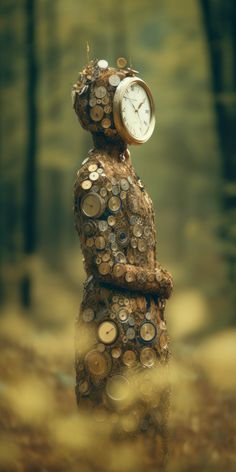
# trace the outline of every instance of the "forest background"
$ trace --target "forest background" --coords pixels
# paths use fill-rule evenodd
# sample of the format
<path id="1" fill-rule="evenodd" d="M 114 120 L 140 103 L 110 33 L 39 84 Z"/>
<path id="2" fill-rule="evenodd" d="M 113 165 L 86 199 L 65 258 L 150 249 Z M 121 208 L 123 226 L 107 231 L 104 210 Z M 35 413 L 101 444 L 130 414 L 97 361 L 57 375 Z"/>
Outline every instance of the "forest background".
<path id="1" fill-rule="evenodd" d="M 72 109 L 70 94 L 79 72 L 87 62 L 87 41 L 90 46 L 90 57 L 106 58 L 115 67 L 117 57 L 124 56 L 151 88 L 156 105 L 156 128 L 151 140 L 144 145 L 130 147 L 134 166 L 153 199 L 157 218 L 158 260 L 173 273 L 175 287 L 173 297 L 168 303 L 167 314 L 174 358 L 185 364 L 186 358 L 191 359 L 184 372 L 179 388 L 186 387 L 177 418 L 185 428 L 196 408 L 204 409 L 204 394 L 198 403 L 184 383 L 196 381 L 196 369 L 200 369 L 200 384 L 208 378 L 207 390 L 216 388 L 219 402 L 225 405 L 231 401 L 236 387 L 233 371 L 236 355 L 235 303 L 236 247 L 236 36 L 236 5 L 234 0 L 97 0 L 1 0 L 0 5 L 0 105 L 1 109 L 0 162 L 0 269 L 1 343 L 2 347 L 0 396 L 3 405 L 2 436 L 4 447 L 0 448 L 0 470 L 44 470 L 34 468 L 41 461 L 48 470 L 58 470 L 58 450 L 46 459 L 43 446 L 28 445 L 29 465 L 25 457 L 24 433 L 30 438 L 32 430 L 45 442 L 39 418 L 47 417 L 51 403 L 68 434 L 56 439 L 75 454 L 64 470 L 74 470 L 78 452 L 72 439 L 71 424 L 64 424 L 59 412 L 64 400 L 71 405 L 65 413 L 74 416 L 73 331 L 85 277 L 80 249 L 73 223 L 72 198 L 76 173 L 92 144 L 90 135 L 82 130 Z M 222 437 L 213 435 L 204 452 L 195 459 L 184 428 L 179 430 L 179 442 L 173 441 L 172 470 L 183 470 L 193 460 L 200 467 L 207 456 L 209 460 L 209 470 L 220 470 L 232 462 L 234 445 L 228 440 L 229 450 L 219 451 Z M 218 423 L 227 418 L 226 429 L 232 441 L 232 425 L 217 403 L 212 428 L 221 429 Z M 191 431 L 196 433 L 196 452 L 201 431 L 195 421 Z M 64 392 L 58 404 L 57 388 Z M 232 407 L 230 403 L 228 413 L 232 421 Z M 14 394 L 16 380 L 19 395 Z M 11 427 L 16 421 L 19 429 Z M 180 425 L 174 422 L 173 431 Z M 49 381 L 49 370 L 54 382 Z M 114 467 L 111 456 L 109 466 Z"/>

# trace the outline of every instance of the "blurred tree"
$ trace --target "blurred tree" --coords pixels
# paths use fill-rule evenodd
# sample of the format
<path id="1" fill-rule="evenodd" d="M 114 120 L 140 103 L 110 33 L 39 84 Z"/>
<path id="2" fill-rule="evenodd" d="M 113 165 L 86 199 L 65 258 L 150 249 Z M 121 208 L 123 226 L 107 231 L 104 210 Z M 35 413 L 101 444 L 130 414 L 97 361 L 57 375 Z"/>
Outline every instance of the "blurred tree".
<path id="1" fill-rule="evenodd" d="M 25 65 L 24 60 L 24 47 L 22 21 L 23 0 L 16 3 L 15 0 L 2 0 L 0 5 L 0 105 L 2 112 L 0 116 L 0 226 L 0 303 L 6 301 L 9 294 L 12 301 L 13 297 L 13 288 L 19 287 L 19 271 L 16 266 L 19 259 L 21 244 L 21 192 L 22 184 L 21 175 L 23 166 L 20 156 L 24 155 L 24 131 L 20 125 L 23 121 L 24 117 L 23 101 L 21 91 L 23 87 Z"/>
<path id="2" fill-rule="evenodd" d="M 3 162 L 3 158 L 4 148 L 3 143 L 4 129 L 2 119 L 2 115 L 1 113 L 0 134 L 0 305 L 2 305 L 4 301 L 5 295 L 4 287 L 3 266 L 5 245 L 6 235 L 5 216 L 4 207 L 5 209 L 4 200 L 4 193 L 3 189 L 4 185 L 3 170 L 4 169 Z M 4 26 L 3 28 L 2 26 L 0 34 L 0 106 L 3 110 L 3 99 L 4 77 L 4 60 L 3 53 L 6 39 L 5 36 L 6 35 Z M 5 12 L 2 3 L 0 9 L 1 18 L 3 19 Z"/>
<path id="3" fill-rule="evenodd" d="M 45 93 L 46 97 L 45 104 L 45 118 L 48 124 L 45 138 L 47 145 L 48 155 L 52 157 L 57 156 L 60 148 L 60 132 L 59 127 L 61 111 L 60 82 L 60 44 L 58 28 L 58 4 L 49 0 L 44 0 L 42 12 L 45 23 L 45 44 L 40 46 L 43 50 L 45 74 Z M 41 180 L 43 180 L 46 191 L 42 220 L 44 230 L 41 238 L 44 250 L 47 260 L 54 268 L 59 268 L 61 261 L 59 254 L 63 246 L 63 231 L 65 216 L 63 213 L 63 198 L 65 198 L 65 191 L 63 183 L 63 179 L 64 169 L 59 166 L 56 160 L 51 159 L 48 166 L 43 167 L 41 174 Z"/>
<path id="4" fill-rule="evenodd" d="M 222 223 L 220 227 L 220 233 L 224 243 L 223 249 L 227 263 L 229 280 L 231 291 L 234 303 L 236 303 L 235 281 L 236 279 L 236 140 L 235 136 L 236 124 L 236 2 L 233 0 L 200 0 L 209 48 L 209 52 L 211 67 L 211 76 L 217 128 L 222 159 L 221 166 L 223 179 L 222 212 L 223 210 Z M 232 312 L 234 316 L 234 308 Z"/>
<path id="5" fill-rule="evenodd" d="M 23 275 L 21 283 L 21 299 L 24 307 L 30 307 L 32 299 L 32 291 L 31 256 L 35 253 L 36 247 L 36 167 L 37 145 L 38 145 L 37 138 L 38 116 L 36 103 L 37 97 L 38 73 L 35 34 L 35 18 L 36 0 L 25 0 L 26 36 L 26 76 L 27 80 L 26 91 L 26 108 L 27 130 L 27 137 L 26 156 L 24 182 L 24 202 L 23 225 L 23 250 L 25 257 L 25 263 Z"/>

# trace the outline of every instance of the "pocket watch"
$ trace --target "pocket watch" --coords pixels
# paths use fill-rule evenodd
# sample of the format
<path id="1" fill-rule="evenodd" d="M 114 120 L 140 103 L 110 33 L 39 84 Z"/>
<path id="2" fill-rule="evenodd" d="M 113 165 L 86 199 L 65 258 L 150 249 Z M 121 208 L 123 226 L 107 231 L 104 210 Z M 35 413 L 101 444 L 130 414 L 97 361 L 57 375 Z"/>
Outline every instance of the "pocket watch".
<path id="1" fill-rule="evenodd" d="M 144 81 L 136 77 L 128 77 L 121 81 L 116 90 L 113 103 L 113 115 L 116 129 L 124 141 L 130 144 L 141 144 L 147 141 L 151 136 L 155 127 L 154 104 L 153 98 L 150 89 Z"/>

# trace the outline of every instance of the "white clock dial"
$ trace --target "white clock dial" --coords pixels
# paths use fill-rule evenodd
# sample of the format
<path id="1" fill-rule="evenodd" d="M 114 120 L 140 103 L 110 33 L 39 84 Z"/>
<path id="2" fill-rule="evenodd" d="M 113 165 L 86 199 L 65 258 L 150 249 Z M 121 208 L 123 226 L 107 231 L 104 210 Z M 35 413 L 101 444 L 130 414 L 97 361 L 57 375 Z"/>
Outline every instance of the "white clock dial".
<path id="1" fill-rule="evenodd" d="M 151 136 L 155 127 L 154 104 L 151 92 L 145 82 L 136 77 L 127 77 L 121 81 L 117 88 L 114 98 L 113 111 L 115 125 L 118 132 L 125 142 L 132 144 L 140 144 L 146 142 Z"/>
<path id="2" fill-rule="evenodd" d="M 121 111 L 122 119 L 127 129 L 131 135 L 135 138 L 139 139 L 143 139 L 148 131 L 151 119 L 151 108 L 149 98 L 144 88 L 137 83 L 133 83 L 128 86 L 122 100 Z"/>

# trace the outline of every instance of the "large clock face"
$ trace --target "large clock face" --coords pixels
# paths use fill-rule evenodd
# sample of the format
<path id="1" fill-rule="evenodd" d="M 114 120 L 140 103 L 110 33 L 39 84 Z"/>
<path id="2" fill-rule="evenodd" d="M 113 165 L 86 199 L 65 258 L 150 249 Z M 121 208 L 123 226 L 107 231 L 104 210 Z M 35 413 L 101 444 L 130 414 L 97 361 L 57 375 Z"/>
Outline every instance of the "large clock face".
<path id="1" fill-rule="evenodd" d="M 121 107 L 121 111 L 122 119 L 126 127 L 129 132 L 134 138 L 142 140 L 145 136 L 149 129 L 151 118 L 151 114 L 152 114 L 150 101 L 147 93 L 145 89 L 138 83 L 131 83 L 127 88 L 122 100 Z"/>
<path id="2" fill-rule="evenodd" d="M 116 128 L 123 140 L 130 144 L 140 144 L 145 142 L 149 139 L 153 132 L 155 124 L 154 109 L 154 104 L 150 90 L 144 81 L 135 77 L 131 77 L 123 79 L 117 88 L 114 98 L 114 106 L 113 110 L 114 114 L 114 120 Z"/>

